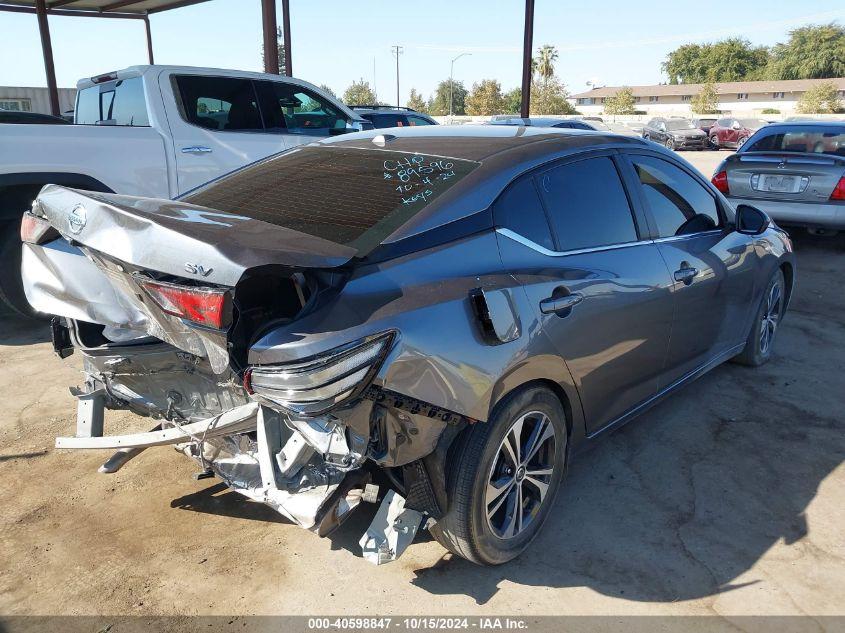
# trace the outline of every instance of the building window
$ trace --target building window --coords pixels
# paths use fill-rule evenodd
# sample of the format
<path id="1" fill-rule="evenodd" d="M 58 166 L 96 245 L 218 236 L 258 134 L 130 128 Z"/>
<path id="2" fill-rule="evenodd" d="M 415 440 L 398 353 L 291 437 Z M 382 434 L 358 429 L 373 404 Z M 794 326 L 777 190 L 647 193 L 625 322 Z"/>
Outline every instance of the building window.
<path id="1" fill-rule="evenodd" d="M 658 102 L 659 97 L 657 96 L 649 96 L 649 102 L 652 103 Z"/>
<path id="2" fill-rule="evenodd" d="M 600 99 L 600 103 L 603 104 L 604 104 L 606 99 L 605 97 L 601 97 Z"/>
<path id="3" fill-rule="evenodd" d="M 591 105 L 595 104 L 595 98 L 578 98 L 577 103 L 580 105 Z"/>
<path id="4" fill-rule="evenodd" d="M 641 97 L 637 96 L 634 98 L 635 103 L 640 103 L 641 101 Z"/>
<path id="5" fill-rule="evenodd" d="M 737 96 L 737 100 L 748 100 L 748 93 L 738 93 Z"/>
<path id="6" fill-rule="evenodd" d="M 691 101 L 692 97 L 692 95 L 682 95 L 681 99 L 682 99 L 683 102 L 687 102 Z"/>
<path id="7" fill-rule="evenodd" d="M 0 98 L 0 110 L 4 111 L 31 112 L 31 100 L 28 98 Z"/>
<path id="8" fill-rule="evenodd" d="M 784 92 L 773 92 L 772 95 L 773 99 L 783 99 L 785 96 Z"/>

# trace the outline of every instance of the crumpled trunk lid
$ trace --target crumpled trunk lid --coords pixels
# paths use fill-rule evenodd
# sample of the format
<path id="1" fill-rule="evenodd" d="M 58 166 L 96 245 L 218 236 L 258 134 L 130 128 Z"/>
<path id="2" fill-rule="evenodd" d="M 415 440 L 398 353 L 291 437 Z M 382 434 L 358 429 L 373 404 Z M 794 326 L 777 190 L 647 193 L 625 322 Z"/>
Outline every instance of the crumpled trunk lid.
<path id="1" fill-rule="evenodd" d="M 22 272 L 25 292 L 31 305 L 41 312 L 147 334 L 193 354 L 208 358 L 217 374 L 229 365 L 227 331 L 200 326 L 166 312 L 139 285 L 145 280 L 166 280 L 189 286 L 233 289 L 247 270 L 273 265 L 292 271 L 313 268 L 333 268 L 347 263 L 355 253 L 354 249 L 261 221 L 175 201 L 83 192 L 49 184 L 40 194 L 33 212 L 46 218 L 62 237 L 42 245 L 23 243 Z"/>

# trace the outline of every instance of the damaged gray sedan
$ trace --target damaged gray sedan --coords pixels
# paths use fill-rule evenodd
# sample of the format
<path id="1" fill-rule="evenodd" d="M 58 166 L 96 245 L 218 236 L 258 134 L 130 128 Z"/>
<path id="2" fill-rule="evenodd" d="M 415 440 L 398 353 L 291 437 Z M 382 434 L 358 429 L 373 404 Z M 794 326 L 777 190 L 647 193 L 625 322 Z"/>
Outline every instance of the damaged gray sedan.
<path id="1" fill-rule="evenodd" d="M 752 366 L 767 362 L 792 289 L 794 268 L 790 239 L 756 208 L 733 209 L 712 185 L 675 155 L 642 140 L 605 133 L 531 128 L 434 126 L 342 136 L 303 146 L 255 163 L 171 202 L 46 186 L 22 221 L 24 287 L 31 305 L 53 316 L 53 344 L 61 358 L 81 351 L 85 383 L 72 391 L 79 398 L 76 434 L 57 439 L 57 448 L 113 450 L 100 471 L 113 472 L 152 446 L 172 445 L 199 463 L 199 477 L 212 477 L 322 536 L 331 532 L 363 501 L 382 503 L 361 543 L 365 556 L 377 564 L 397 558 L 423 526 L 454 553 L 481 564 L 502 564 L 524 550 L 547 518 L 574 448 L 624 422 L 720 362 L 734 358 Z M 106 410 L 126 409 L 155 420 L 153 429 L 126 435 L 106 435 Z"/>

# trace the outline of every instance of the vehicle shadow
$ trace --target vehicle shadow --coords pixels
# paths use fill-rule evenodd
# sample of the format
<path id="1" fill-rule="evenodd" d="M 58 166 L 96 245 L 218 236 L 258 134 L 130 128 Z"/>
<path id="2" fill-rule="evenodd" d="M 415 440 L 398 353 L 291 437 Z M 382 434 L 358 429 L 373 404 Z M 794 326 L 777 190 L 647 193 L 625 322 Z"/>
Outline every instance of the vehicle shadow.
<path id="1" fill-rule="evenodd" d="M 204 489 L 187 494 L 172 500 L 169 507 L 197 512 L 235 518 L 277 523 L 292 524 L 290 521 L 270 507 L 260 503 L 251 502 L 240 494 L 231 490 L 223 483 L 217 483 Z"/>
<path id="2" fill-rule="evenodd" d="M 10 312 L 3 306 L 0 310 L 0 346 L 6 345 L 19 346 L 45 342 L 51 340 L 50 325 L 49 320 L 43 319 L 42 320 L 25 318 Z"/>
<path id="3" fill-rule="evenodd" d="M 415 570 L 414 584 L 434 594 L 466 594 L 482 605 L 493 597 L 502 581 L 540 587 L 588 587 L 607 595 L 642 601 L 678 601 L 714 595 L 758 582 L 756 577 L 737 582 L 778 540 L 789 546 L 809 536 L 805 511 L 822 481 L 845 460 L 845 423 L 839 415 L 839 394 L 845 392 L 845 381 L 835 371 L 837 350 L 845 349 L 845 323 L 831 329 L 825 320 L 804 316 L 784 322 L 777 355 L 769 365 L 754 369 L 729 364 L 720 367 L 575 459 L 551 516 L 536 540 L 519 559 L 497 568 L 482 568 L 447 554 L 433 567 Z"/>

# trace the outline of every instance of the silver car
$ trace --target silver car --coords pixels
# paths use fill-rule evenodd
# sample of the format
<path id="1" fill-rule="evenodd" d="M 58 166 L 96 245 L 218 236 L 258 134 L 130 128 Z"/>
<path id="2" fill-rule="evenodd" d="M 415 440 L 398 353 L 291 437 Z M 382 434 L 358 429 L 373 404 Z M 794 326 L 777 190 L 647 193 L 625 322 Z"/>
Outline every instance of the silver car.
<path id="1" fill-rule="evenodd" d="M 773 124 L 759 130 L 733 155 L 724 160 L 716 170 L 712 183 L 735 204 L 751 204 L 759 207 L 780 224 L 805 227 L 813 233 L 829 233 L 845 229 L 845 122 L 804 121 Z"/>

